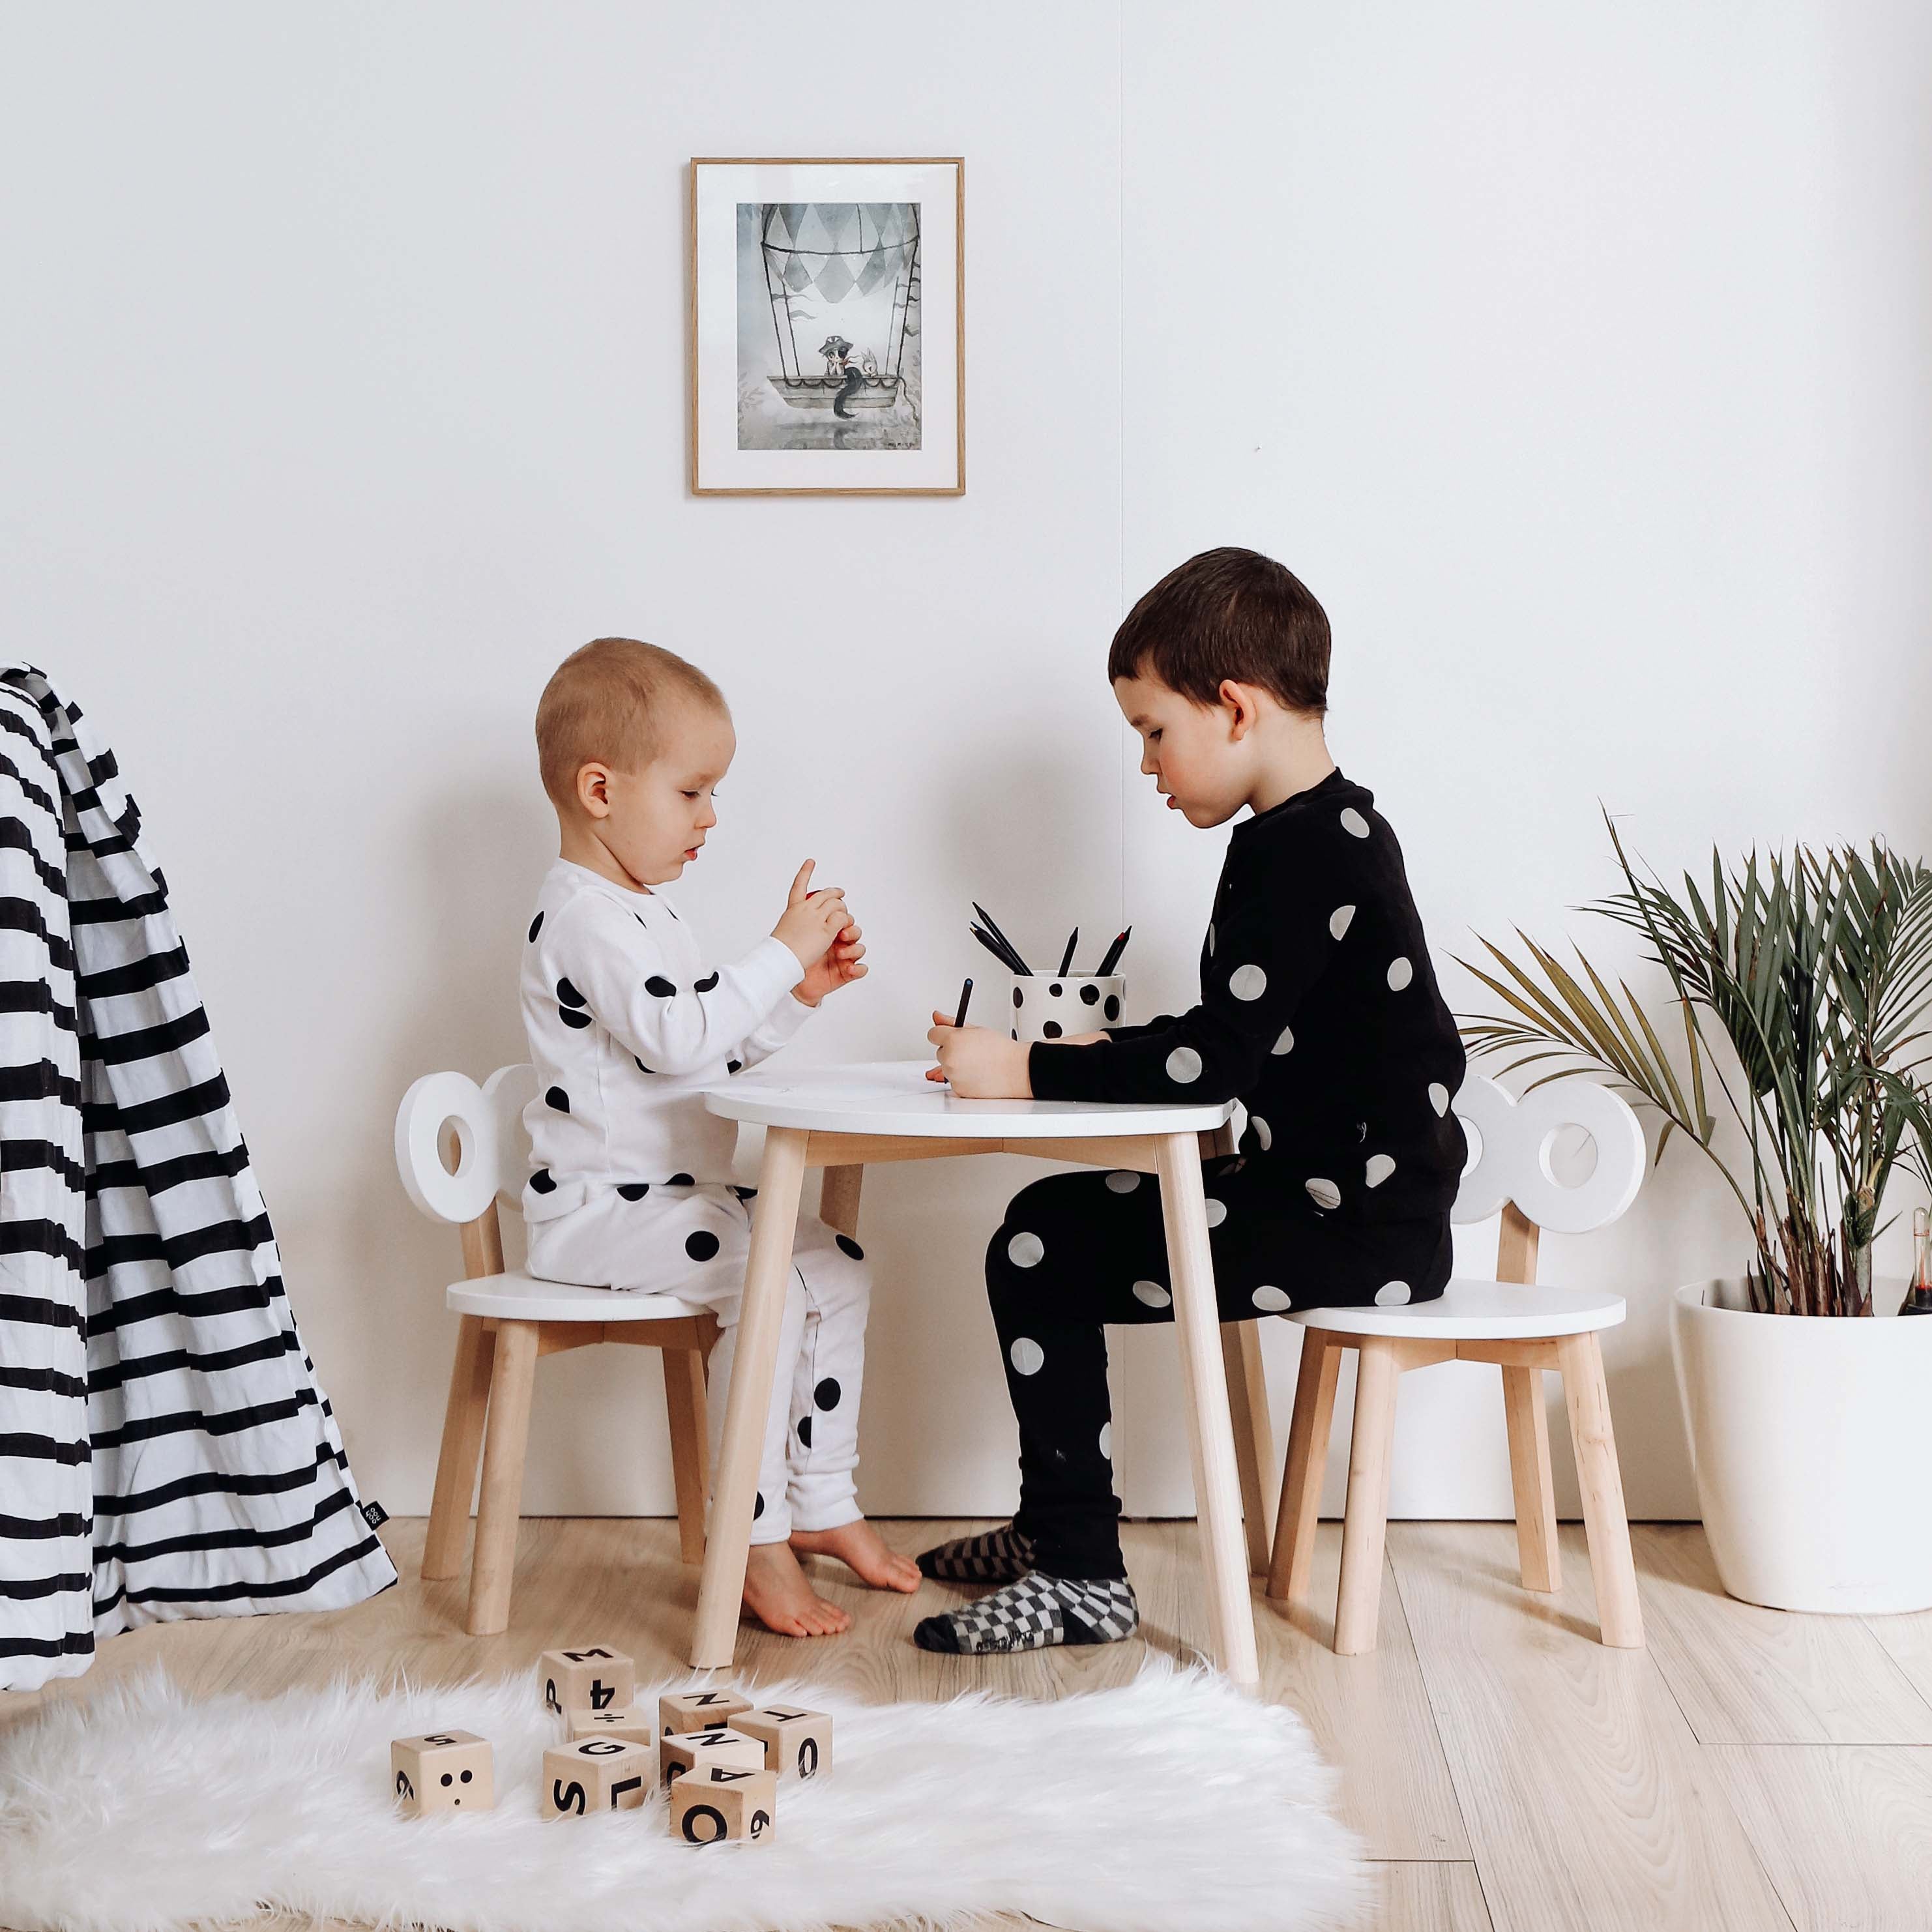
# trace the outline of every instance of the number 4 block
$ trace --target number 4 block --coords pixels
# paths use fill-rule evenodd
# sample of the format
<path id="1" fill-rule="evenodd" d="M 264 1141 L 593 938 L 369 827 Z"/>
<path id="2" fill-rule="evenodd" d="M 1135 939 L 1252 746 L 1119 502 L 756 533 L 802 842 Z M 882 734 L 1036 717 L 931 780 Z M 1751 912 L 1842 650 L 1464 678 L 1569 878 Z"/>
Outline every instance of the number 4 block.
<path id="1" fill-rule="evenodd" d="M 652 1788 L 652 1754 L 640 1745 L 616 1738 L 591 1738 L 547 1750 L 543 1755 L 540 1811 L 545 1819 L 641 1807 Z"/>
<path id="2" fill-rule="evenodd" d="M 577 1710 L 599 1711 L 630 1705 L 635 1694 L 635 1672 L 632 1658 L 602 1646 L 544 1652 L 538 1660 L 546 1707 L 560 1713 Z"/>

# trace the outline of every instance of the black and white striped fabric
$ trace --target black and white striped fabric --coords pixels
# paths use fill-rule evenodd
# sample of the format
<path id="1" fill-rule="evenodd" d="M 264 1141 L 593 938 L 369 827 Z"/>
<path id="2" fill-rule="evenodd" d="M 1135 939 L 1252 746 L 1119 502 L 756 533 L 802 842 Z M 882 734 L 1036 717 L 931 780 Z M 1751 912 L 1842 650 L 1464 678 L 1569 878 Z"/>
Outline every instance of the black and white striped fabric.
<path id="1" fill-rule="evenodd" d="M 277 1248 L 159 873 L 140 845 L 139 811 L 91 724 L 30 666 L 0 668 L 0 1688 L 26 1689 L 86 1670 L 98 1639 L 146 1622 L 347 1606 L 393 1583 L 395 1572 L 363 1515 L 339 1435 L 285 1298 Z"/>

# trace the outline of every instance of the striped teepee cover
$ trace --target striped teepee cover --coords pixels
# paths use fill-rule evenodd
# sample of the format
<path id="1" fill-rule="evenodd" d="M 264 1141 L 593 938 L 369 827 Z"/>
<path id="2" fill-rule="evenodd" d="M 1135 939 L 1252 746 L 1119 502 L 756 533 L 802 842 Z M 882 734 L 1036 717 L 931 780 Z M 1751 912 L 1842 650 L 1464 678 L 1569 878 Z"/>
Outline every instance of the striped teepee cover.
<path id="1" fill-rule="evenodd" d="M 347 1606 L 394 1582 L 394 1570 L 362 1514 L 340 1436 L 285 1298 L 276 1246 L 159 872 L 140 846 L 139 810 L 89 722 L 30 666 L 0 668 L 0 1688 L 26 1689 L 86 1670 L 98 1638 L 150 1621 Z"/>

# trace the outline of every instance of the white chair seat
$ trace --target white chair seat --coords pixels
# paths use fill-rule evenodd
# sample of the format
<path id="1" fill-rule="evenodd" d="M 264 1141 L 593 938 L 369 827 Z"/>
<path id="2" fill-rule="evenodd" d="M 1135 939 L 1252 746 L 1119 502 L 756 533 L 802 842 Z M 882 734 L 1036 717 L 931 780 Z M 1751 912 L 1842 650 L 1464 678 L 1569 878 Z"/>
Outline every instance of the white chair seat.
<path id="1" fill-rule="evenodd" d="M 1342 1334 L 1438 1340 L 1522 1340 L 1580 1334 L 1616 1326 L 1626 1318 L 1624 1298 L 1605 1292 L 1535 1286 L 1472 1279 L 1453 1280 L 1436 1300 L 1400 1306 L 1312 1308 L 1288 1312 L 1285 1318 L 1304 1326 Z"/>
<path id="2" fill-rule="evenodd" d="M 664 1294 L 641 1294 L 557 1282 L 514 1271 L 451 1283 L 446 1291 L 446 1306 L 464 1314 L 514 1321 L 549 1322 L 642 1322 L 688 1318 L 704 1312 L 700 1306 Z"/>

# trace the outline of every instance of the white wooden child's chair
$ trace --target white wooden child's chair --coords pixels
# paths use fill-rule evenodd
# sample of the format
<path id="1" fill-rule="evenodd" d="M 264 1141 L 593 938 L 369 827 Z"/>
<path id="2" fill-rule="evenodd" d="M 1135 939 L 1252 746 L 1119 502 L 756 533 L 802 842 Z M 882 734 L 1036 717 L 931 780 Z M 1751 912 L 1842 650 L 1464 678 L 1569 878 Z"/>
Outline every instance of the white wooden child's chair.
<path id="1" fill-rule="evenodd" d="M 1540 1372 L 1561 1372 L 1572 1435 L 1602 1641 L 1612 1647 L 1641 1648 L 1642 1624 L 1598 1334 L 1625 1318 L 1624 1299 L 1607 1292 L 1534 1286 L 1539 1232 L 1589 1232 L 1618 1218 L 1632 1203 L 1644 1178 L 1646 1151 L 1642 1129 L 1630 1106 L 1609 1089 L 1576 1079 L 1552 1082 L 1516 1101 L 1490 1079 L 1470 1076 L 1451 1105 L 1480 1144 L 1451 1210 L 1454 1221 L 1468 1224 L 1502 1213 L 1496 1281 L 1453 1280 L 1440 1299 L 1412 1306 L 1292 1310 L 1304 1334 L 1268 1588 L 1270 1598 L 1305 1603 L 1341 1352 L 1358 1350 L 1357 1380 L 1334 1643 L 1340 1654 L 1372 1651 L 1378 1625 L 1396 1384 L 1402 1372 L 1453 1359 L 1497 1364 L 1502 1370 L 1522 1584 L 1539 1592 L 1560 1588 L 1559 1556 Z M 1551 1171 L 1550 1146 L 1564 1127 L 1582 1127 L 1595 1142 L 1596 1166 L 1580 1186 L 1564 1186 Z"/>
<path id="2" fill-rule="evenodd" d="M 404 1188 L 424 1214 L 460 1227 L 465 1279 L 448 1287 L 446 1302 L 460 1318 L 422 1572 L 426 1580 L 453 1578 L 461 1566 L 480 1446 L 483 1470 L 466 1625 L 472 1636 L 501 1633 L 508 1622 L 535 1364 L 539 1357 L 606 1341 L 662 1349 L 682 1556 L 688 1564 L 703 1559 L 706 1486 L 706 1363 L 718 1331 L 711 1312 L 663 1294 L 634 1295 L 549 1282 L 504 1270 L 499 1205 L 518 1214 L 530 1155 L 521 1112 L 536 1093 L 535 1069 L 525 1064 L 500 1068 L 480 1088 L 461 1072 L 436 1072 L 416 1081 L 404 1099 L 396 1120 L 396 1158 Z M 446 1132 L 453 1132 L 458 1162 L 452 1172 L 442 1156 Z"/>

